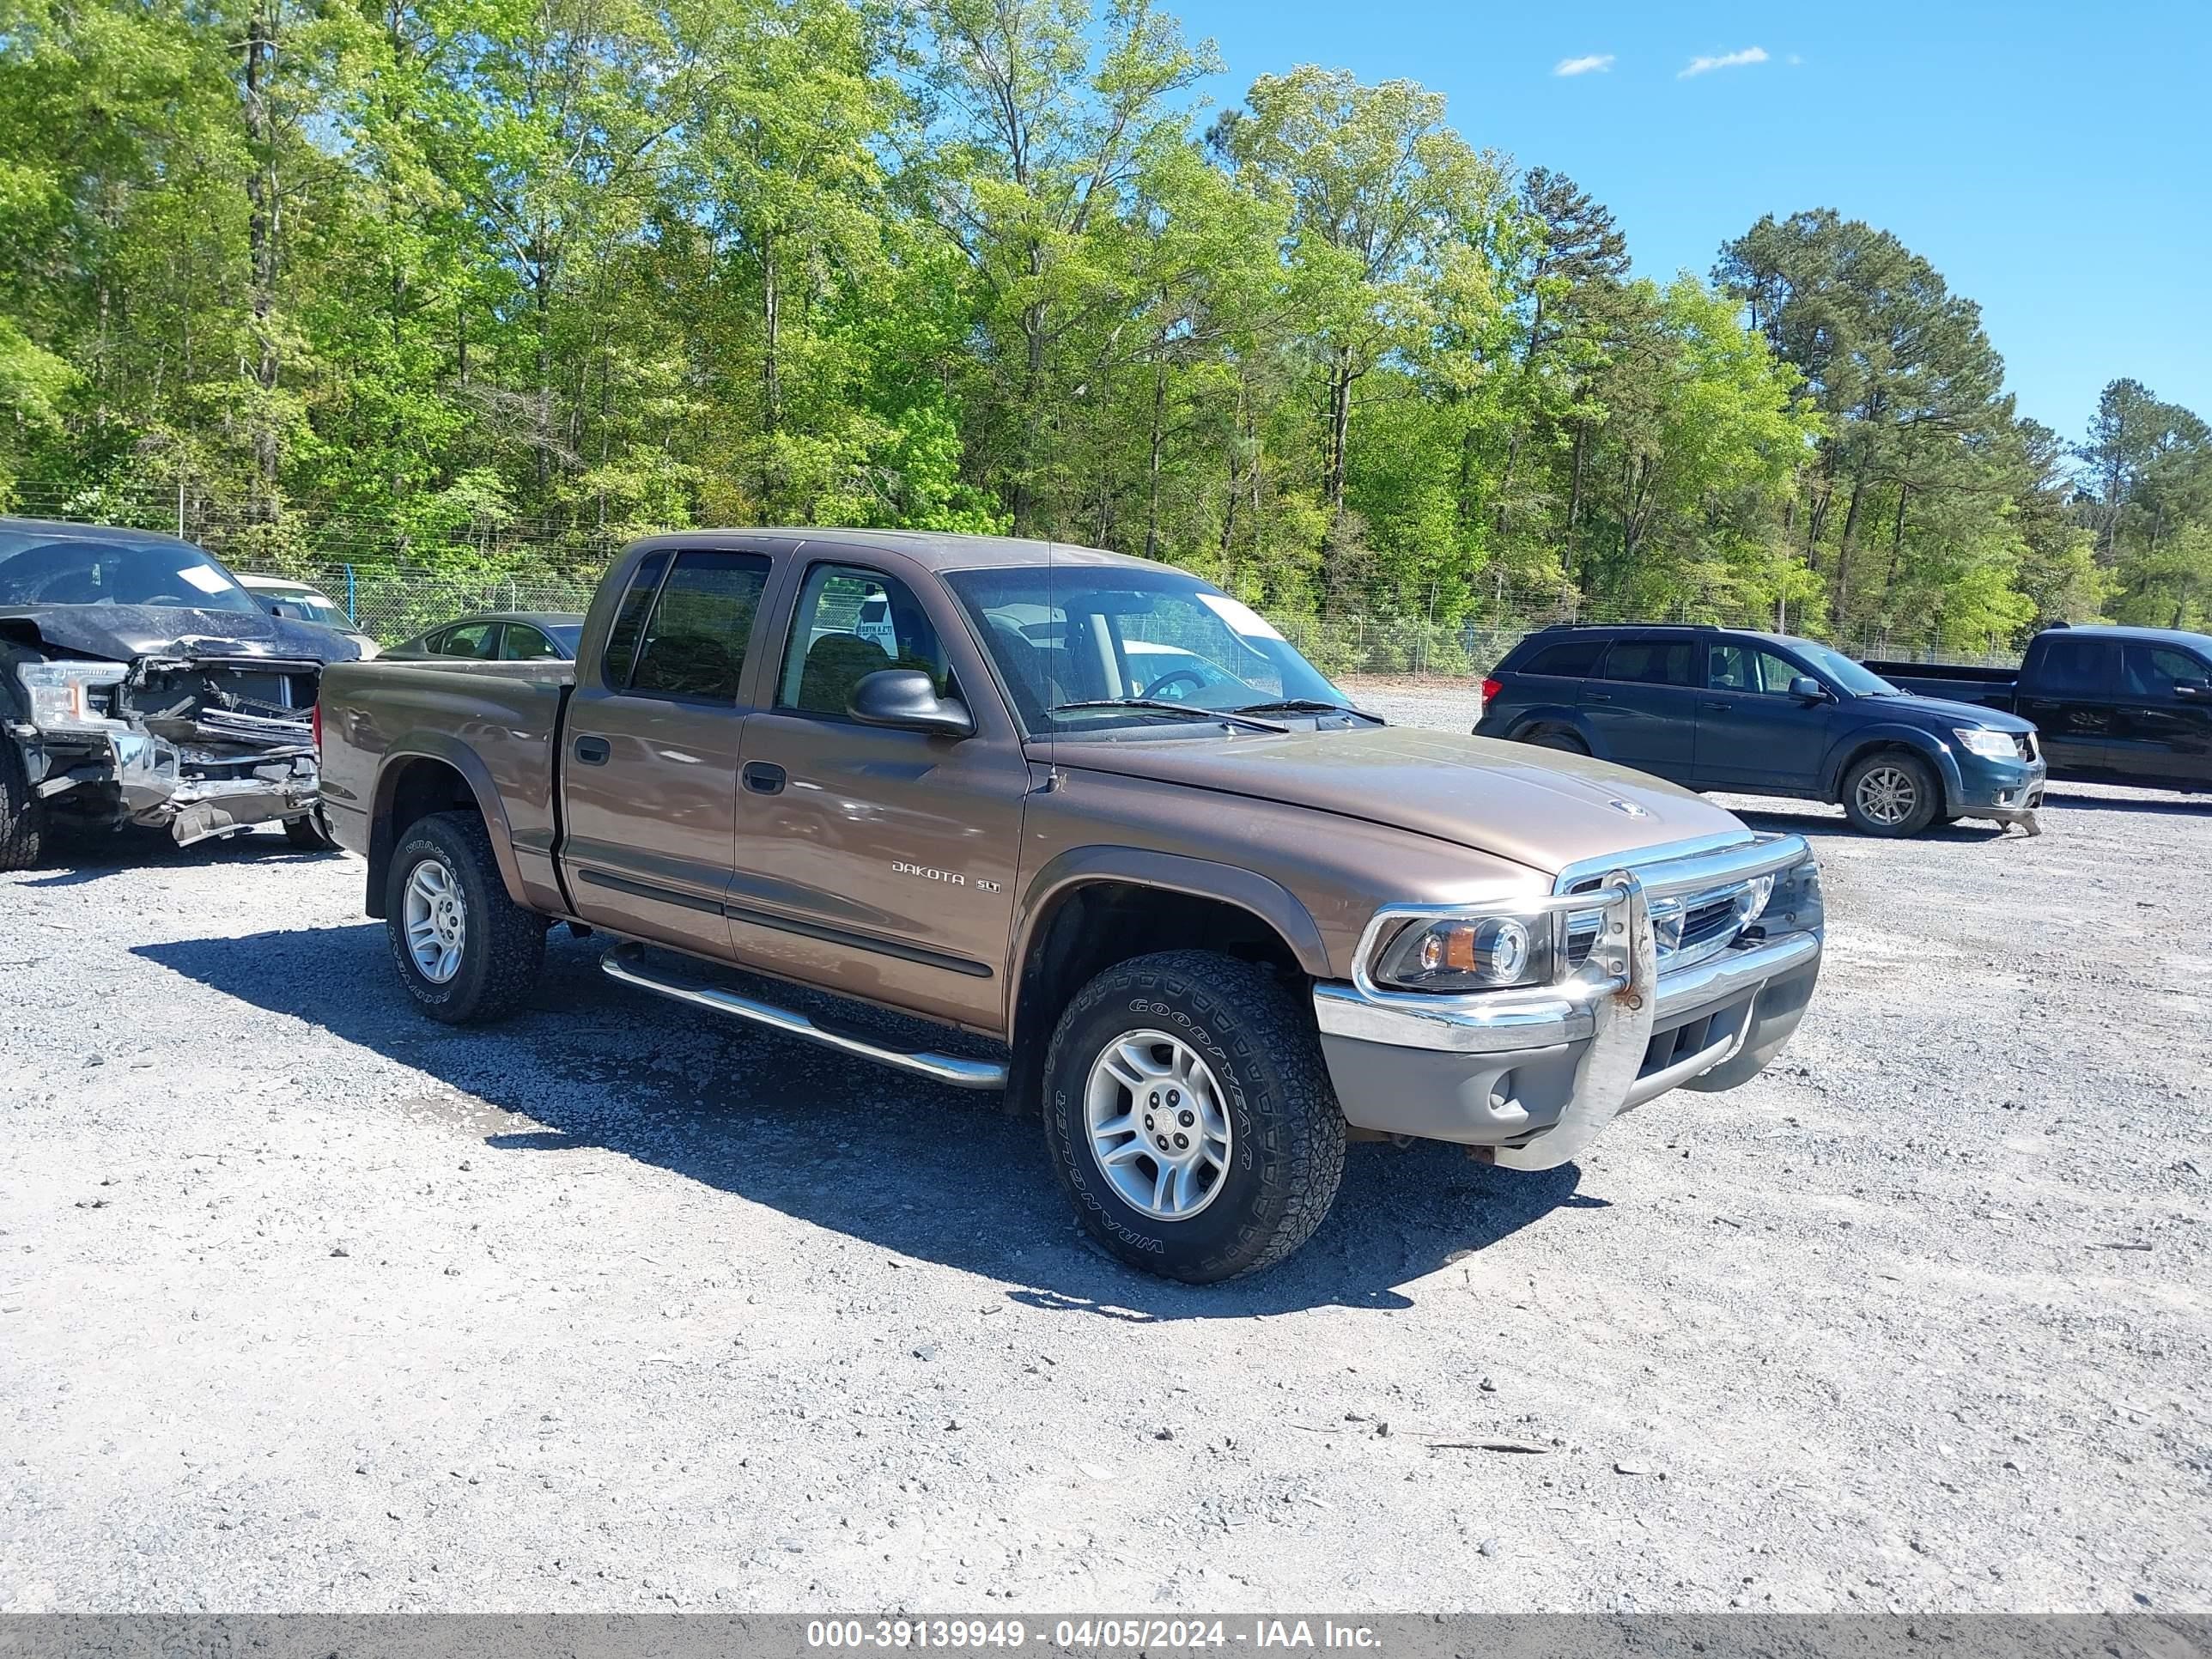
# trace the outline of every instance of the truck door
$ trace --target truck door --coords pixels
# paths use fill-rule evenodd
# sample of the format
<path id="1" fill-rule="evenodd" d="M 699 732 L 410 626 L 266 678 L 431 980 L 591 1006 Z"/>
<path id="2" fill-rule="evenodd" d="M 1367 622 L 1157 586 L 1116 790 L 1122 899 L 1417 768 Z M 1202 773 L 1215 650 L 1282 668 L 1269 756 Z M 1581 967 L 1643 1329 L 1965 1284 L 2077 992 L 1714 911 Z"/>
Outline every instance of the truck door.
<path id="1" fill-rule="evenodd" d="M 2157 787 L 2203 788 L 2212 782 L 2212 666 L 2179 647 L 2144 641 L 2129 641 L 2123 645 L 2121 684 L 2107 749 L 2108 763 L 2115 774 Z"/>
<path id="2" fill-rule="evenodd" d="M 1692 635 L 1680 632 L 1641 634 L 1615 638 L 1594 677 L 1583 683 L 1579 702 L 1596 743 L 1598 757 L 1685 784 L 1692 777 L 1697 704 L 1703 683 Z"/>
<path id="3" fill-rule="evenodd" d="M 1018 733 L 965 629 L 933 574 L 873 550 L 862 556 L 818 558 L 794 578 L 772 690 L 745 725 L 729 911 L 737 958 L 762 970 L 989 1030 L 1000 1029 L 1007 994 L 1005 978 L 1024 803 L 1031 779 Z M 895 666 L 920 668 L 970 708 L 977 732 L 965 739 L 859 725 L 846 714 L 854 689 L 866 674 Z"/>
<path id="4" fill-rule="evenodd" d="M 1705 646 L 1705 690 L 1698 703 L 1695 744 L 1697 782 L 1701 786 L 1733 785 L 1756 793 L 1765 789 L 1795 794 L 1814 792 L 1836 706 L 1832 702 L 1808 703 L 1790 694 L 1792 679 L 1811 677 L 1808 669 L 1753 641 L 1721 639 Z"/>
<path id="5" fill-rule="evenodd" d="M 2016 712 L 2036 726 L 2041 747 L 2052 775 L 2095 776 L 2110 769 L 2109 745 L 2114 719 L 2113 700 L 2119 691 L 2120 651 L 2117 641 L 2045 633 L 2035 639 L 2021 676 L 2015 702 Z"/>
<path id="6" fill-rule="evenodd" d="M 736 549 L 683 548 L 651 550 L 632 571 L 592 678 L 580 680 L 568 702 L 558 765 L 563 795 L 562 871 L 579 916 L 609 929 L 718 957 L 729 955 L 730 929 L 722 910 L 732 857 L 744 708 L 739 691 L 771 561 L 765 555 Z"/>

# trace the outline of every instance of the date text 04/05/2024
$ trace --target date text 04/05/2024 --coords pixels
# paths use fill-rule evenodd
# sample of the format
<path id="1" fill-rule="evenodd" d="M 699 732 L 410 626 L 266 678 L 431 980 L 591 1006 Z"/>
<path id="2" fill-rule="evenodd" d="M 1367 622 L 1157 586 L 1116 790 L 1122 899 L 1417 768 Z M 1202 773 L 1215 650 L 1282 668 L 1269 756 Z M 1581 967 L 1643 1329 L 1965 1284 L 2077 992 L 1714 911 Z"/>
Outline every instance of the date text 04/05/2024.
<path id="1" fill-rule="evenodd" d="M 810 1620 L 806 1629 L 806 1645 L 822 1649 L 1016 1649 L 1035 1644 L 1067 1651 L 1244 1647 L 1266 1650 L 1328 1648 L 1371 1650 L 1379 1646 L 1377 1632 L 1370 1626 L 1299 1619 L 1259 1619 L 1237 1623 L 1218 1619 L 1109 1618 L 1058 1620 L 1047 1628 L 1013 1619 L 919 1619 Z"/>

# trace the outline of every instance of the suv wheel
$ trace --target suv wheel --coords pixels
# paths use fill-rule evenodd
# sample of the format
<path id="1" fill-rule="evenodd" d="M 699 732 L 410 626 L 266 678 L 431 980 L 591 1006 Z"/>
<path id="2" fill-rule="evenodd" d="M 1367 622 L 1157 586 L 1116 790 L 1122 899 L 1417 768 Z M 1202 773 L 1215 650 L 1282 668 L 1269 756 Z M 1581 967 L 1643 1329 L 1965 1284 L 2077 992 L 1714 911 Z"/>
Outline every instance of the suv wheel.
<path id="1" fill-rule="evenodd" d="M 1575 733 L 1562 727 L 1548 726 L 1540 728 L 1526 739 L 1532 745 L 1563 752 L 1587 756 L 1591 752 L 1587 744 Z"/>
<path id="2" fill-rule="evenodd" d="M 542 917 L 513 902 L 505 890 L 483 823 L 472 813 L 449 812 L 427 816 L 409 828 L 395 852 L 387 877 L 386 918 L 388 939 L 403 982 L 422 1011 L 447 1024 L 488 1022 L 511 1013 L 528 1000 L 543 965 L 546 928 Z"/>
<path id="3" fill-rule="evenodd" d="M 1933 822 L 1943 806 L 1941 783 L 1923 760 L 1905 751 L 1891 750 L 1876 752 L 1853 763 L 1843 779 L 1842 804 L 1851 824 L 1862 833 L 1885 837 L 1901 837 L 1918 833 Z"/>
<path id="4" fill-rule="evenodd" d="M 1186 1282 L 1210 1283 L 1269 1267 L 1301 1246 L 1328 1213 L 1341 1177 L 1346 1138 L 1309 1008 L 1272 972 L 1209 951 L 1173 951 L 1133 959 L 1098 975 L 1068 1005 L 1054 1035 L 1045 1065 L 1045 1133 L 1054 1168 L 1086 1230 L 1124 1263 Z"/>
<path id="5" fill-rule="evenodd" d="M 0 870 L 27 869 L 38 863 L 42 849 L 44 813 L 42 805 L 32 793 L 21 754 L 13 741 L 0 736 Z"/>

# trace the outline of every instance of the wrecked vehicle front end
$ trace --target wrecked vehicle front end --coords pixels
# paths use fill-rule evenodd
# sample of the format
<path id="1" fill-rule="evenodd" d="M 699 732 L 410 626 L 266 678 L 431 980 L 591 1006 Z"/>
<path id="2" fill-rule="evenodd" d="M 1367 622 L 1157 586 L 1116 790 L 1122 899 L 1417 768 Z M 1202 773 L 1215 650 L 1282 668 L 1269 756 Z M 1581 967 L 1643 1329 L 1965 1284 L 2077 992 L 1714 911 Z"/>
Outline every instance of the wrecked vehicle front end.
<path id="1" fill-rule="evenodd" d="M 48 811 L 91 825 L 133 823 L 167 830 L 180 846 L 261 823 L 297 818 L 313 811 L 319 793 L 311 724 L 321 660 L 242 653 L 234 641 L 181 640 L 173 649 L 118 662 L 69 658 L 18 661 L 14 674 L 23 691 L 23 716 L 13 727 L 30 792 Z"/>

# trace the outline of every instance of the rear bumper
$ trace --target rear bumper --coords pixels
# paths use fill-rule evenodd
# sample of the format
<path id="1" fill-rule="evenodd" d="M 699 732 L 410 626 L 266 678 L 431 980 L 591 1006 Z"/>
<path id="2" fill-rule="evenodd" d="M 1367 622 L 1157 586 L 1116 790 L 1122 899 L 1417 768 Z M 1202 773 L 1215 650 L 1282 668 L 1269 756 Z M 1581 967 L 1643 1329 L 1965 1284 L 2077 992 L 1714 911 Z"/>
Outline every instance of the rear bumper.
<path id="1" fill-rule="evenodd" d="M 1623 895 L 1607 908 L 1607 939 L 1613 943 L 1562 983 L 1528 990 L 1415 999 L 1379 993 L 1366 984 L 1321 983 L 1313 995 L 1325 1059 L 1347 1123 L 1370 1132 L 1492 1148 L 1496 1162 L 1528 1170 L 1552 1167 L 1577 1156 L 1618 1115 L 1676 1087 L 1725 1090 L 1750 1079 L 1778 1053 L 1800 1023 L 1817 981 L 1823 941 L 1817 896 L 1772 918 L 1774 932 L 1738 941 L 1716 957 L 1661 975 L 1653 942 L 1650 892 L 1633 873 L 1616 871 L 1607 881 Z M 1810 866 L 1803 842 L 1791 836 L 1781 854 L 1792 871 Z"/>

